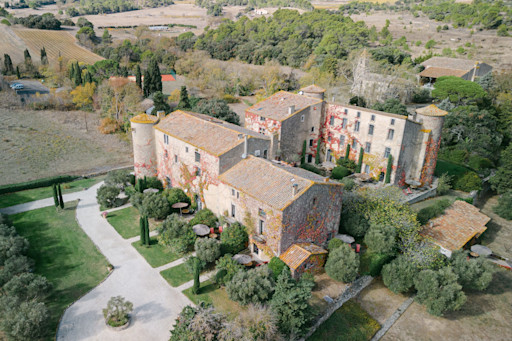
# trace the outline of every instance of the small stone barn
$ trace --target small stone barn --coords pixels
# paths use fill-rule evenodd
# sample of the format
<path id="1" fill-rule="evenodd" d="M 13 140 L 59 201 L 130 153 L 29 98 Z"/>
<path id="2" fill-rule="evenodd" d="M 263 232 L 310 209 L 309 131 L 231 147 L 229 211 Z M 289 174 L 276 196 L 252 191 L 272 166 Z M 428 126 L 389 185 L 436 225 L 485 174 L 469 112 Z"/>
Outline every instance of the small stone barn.
<path id="1" fill-rule="evenodd" d="M 327 254 L 328 252 L 324 249 L 312 243 L 302 243 L 298 244 L 294 244 L 288 248 L 288 250 L 280 256 L 281 260 L 288 265 L 294 278 L 299 278 L 304 272 L 314 273 L 318 273 L 323 267 L 325 263 Z"/>

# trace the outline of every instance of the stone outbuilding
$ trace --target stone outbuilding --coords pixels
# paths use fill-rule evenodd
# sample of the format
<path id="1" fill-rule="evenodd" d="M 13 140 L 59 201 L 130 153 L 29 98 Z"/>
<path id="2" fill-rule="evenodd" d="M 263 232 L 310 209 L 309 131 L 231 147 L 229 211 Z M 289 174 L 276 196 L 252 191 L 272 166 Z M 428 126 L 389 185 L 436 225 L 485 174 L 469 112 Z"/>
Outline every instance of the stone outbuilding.
<path id="1" fill-rule="evenodd" d="M 299 278 L 304 273 L 317 273 L 324 267 L 328 252 L 324 249 L 312 243 L 301 243 L 297 244 L 294 244 L 288 248 L 288 250 L 279 257 L 290 269 L 291 273 L 294 278 Z"/>
<path id="2" fill-rule="evenodd" d="M 492 66 L 482 62 L 464 59 L 444 57 L 433 57 L 420 64 L 425 68 L 425 69 L 419 73 L 420 84 L 433 84 L 439 77 L 448 76 L 452 76 L 459 77 L 466 80 L 474 81 L 476 77 L 482 77 L 492 71 Z"/>

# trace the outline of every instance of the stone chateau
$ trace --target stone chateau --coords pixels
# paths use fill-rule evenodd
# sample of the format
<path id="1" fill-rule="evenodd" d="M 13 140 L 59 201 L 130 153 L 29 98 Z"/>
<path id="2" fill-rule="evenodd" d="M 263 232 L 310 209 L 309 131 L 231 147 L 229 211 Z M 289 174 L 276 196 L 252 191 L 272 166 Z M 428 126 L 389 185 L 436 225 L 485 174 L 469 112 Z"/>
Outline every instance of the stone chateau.
<path id="1" fill-rule="evenodd" d="M 166 187 L 180 187 L 198 204 L 198 209 L 206 207 L 218 215 L 224 215 L 228 220 L 241 222 L 248 228 L 250 235 L 250 250 L 263 261 L 278 255 L 297 272 L 309 271 L 324 261 L 322 249 L 338 233 L 342 198 L 342 184 L 298 167 L 292 167 L 276 159 L 289 160 L 301 158 L 306 140 L 305 161 L 313 164 L 317 155 L 324 166 L 333 166 L 336 159 L 345 155 L 346 148 L 350 148 L 350 158 L 357 159 L 363 146 L 363 171 L 382 181 L 390 154 L 393 160 L 392 183 L 403 184 L 407 180 L 414 180 L 428 186 L 432 181 L 445 112 L 433 106 L 419 109 L 409 117 L 324 101 L 323 96 L 325 90 L 313 85 L 300 90 L 299 94 L 281 91 L 247 109 L 245 116 L 245 128 L 201 114 L 178 110 L 166 116 L 162 113 L 157 116 L 141 114 L 131 119 L 133 139 L 135 173 L 137 177 L 158 176 Z"/>

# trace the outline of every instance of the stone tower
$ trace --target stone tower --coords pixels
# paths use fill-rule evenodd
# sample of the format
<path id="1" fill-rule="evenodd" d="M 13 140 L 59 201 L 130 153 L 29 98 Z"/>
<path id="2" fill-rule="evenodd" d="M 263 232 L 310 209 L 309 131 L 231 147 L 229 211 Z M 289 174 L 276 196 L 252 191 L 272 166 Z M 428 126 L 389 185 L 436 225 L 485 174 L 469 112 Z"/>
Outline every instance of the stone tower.
<path id="1" fill-rule="evenodd" d="M 312 84 L 299 90 L 299 94 L 310 97 L 317 98 L 323 100 L 324 98 L 324 94 L 326 90 L 314 84 Z"/>
<path id="2" fill-rule="evenodd" d="M 145 114 L 140 114 L 130 119 L 131 125 L 133 142 L 134 166 L 135 176 L 139 178 L 146 176 L 157 176 L 157 161 L 155 139 L 154 130 L 153 126 L 158 122 L 158 118 L 159 117 Z"/>

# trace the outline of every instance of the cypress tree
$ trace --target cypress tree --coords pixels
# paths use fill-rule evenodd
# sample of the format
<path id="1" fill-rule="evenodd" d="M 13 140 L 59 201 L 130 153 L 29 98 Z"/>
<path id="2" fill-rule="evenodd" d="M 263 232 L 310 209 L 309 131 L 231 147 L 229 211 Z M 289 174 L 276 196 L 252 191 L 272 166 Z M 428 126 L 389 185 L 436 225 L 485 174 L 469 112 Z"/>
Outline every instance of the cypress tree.
<path id="1" fill-rule="evenodd" d="M 9 54 L 4 54 L 4 72 L 6 75 L 10 75 L 14 73 L 14 68 Z"/>
<path id="2" fill-rule="evenodd" d="M 76 62 L 75 67 L 75 86 L 83 85 L 82 84 L 81 70 L 79 65 L 78 62 Z"/>
<path id="3" fill-rule="evenodd" d="M 392 161 L 392 156 L 391 153 L 388 157 L 388 161 L 386 170 L 385 179 L 385 184 L 390 183 L 390 180 L 392 171 L 392 167 L 393 159 Z"/>
<path id="4" fill-rule="evenodd" d="M 28 50 L 29 49 L 25 49 L 24 54 L 24 59 L 26 64 L 32 63 L 31 55 L 30 54 Z"/>
<path id="5" fill-rule="evenodd" d="M 348 160 L 349 158 L 350 152 L 350 148 L 351 150 L 350 144 L 347 144 L 347 146 L 345 156 L 345 160 Z"/>
<path id="6" fill-rule="evenodd" d="M 145 239 L 145 225 L 143 216 L 140 216 L 139 220 L 140 234 L 140 241 L 141 245 L 145 245 L 146 244 Z"/>
<path id="7" fill-rule="evenodd" d="M 356 168 L 356 173 L 361 173 L 362 163 L 363 161 L 364 151 L 363 147 L 361 147 L 358 161 Z"/>
<path id="8" fill-rule="evenodd" d="M 148 217 L 146 216 L 144 216 L 145 235 L 145 242 L 148 247 L 150 246 L 150 241 L 149 226 Z"/>
<path id="9" fill-rule="evenodd" d="M 21 79 L 21 74 L 19 69 L 19 65 L 18 67 L 17 65 L 16 70 L 17 79 Z"/>
<path id="10" fill-rule="evenodd" d="M 150 93 L 151 94 L 150 90 L 152 79 L 151 75 L 149 71 L 150 70 L 145 70 L 144 74 L 143 91 L 144 97 L 149 97 Z"/>
<path id="11" fill-rule="evenodd" d="M 192 289 L 193 294 L 195 294 L 195 295 L 199 293 L 200 285 L 200 261 L 198 258 L 194 258 L 194 283 Z"/>
<path id="12" fill-rule="evenodd" d="M 68 76 L 70 80 L 74 82 L 75 77 L 75 73 L 74 64 L 72 63 L 69 68 L 68 71 Z"/>
<path id="13" fill-rule="evenodd" d="M 155 59 L 153 68 L 154 68 L 153 72 L 154 92 L 162 92 L 162 80 L 161 73 L 157 62 Z"/>
<path id="14" fill-rule="evenodd" d="M 308 141 L 304 140 L 303 145 L 301 158 L 300 162 L 301 160 L 301 165 L 304 164 L 305 164 L 306 158 L 306 154 L 307 142 Z"/>
<path id="15" fill-rule="evenodd" d="M 88 83 L 92 83 L 93 81 L 92 76 L 89 71 L 86 71 L 85 75 L 84 76 L 84 84 Z"/>
<path id="16" fill-rule="evenodd" d="M 43 47 L 40 51 L 40 56 L 41 54 L 40 60 L 41 58 L 41 64 L 44 65 L 48 65 L 48 60 L 46 51 L 44 45 Z"/>
<path id="17" fill-rule="evenodd" d="M 57 190 L 56 184 L 52 184 L 53 195 L 54 201 L 54 205 L 55 207 L 59 207 L 59 202 Z"/>
<path id="18" fill-rule="evenodd" d="M 179 102 L 177 106 L 177 109 L 191 109 L 190 100 L 189 102 L 188 93 L 186 86 L 182 86 L 180 90 L 180 97 Z"/>
<path id="19" fill-rule="evenodd" d="M 139 64 L 137 64 L 136 71 L 136 83 L 139 88 L 142 89 L 142 77 L 141 70 Z"/>
<path id="20" fill-rule="evenodd" d="M 62 193 L 61 186 L 62 185 L 58 184 L 58 193 L 59 201 L 59 205 L 61 209 L 64 209 L 64 203 Z"/>
<path id="21" fill-rule="evenodd" d="M 320 136 L 317 141 L 317 145 L 315 157 L 315 164 L 320 164 L 320 153 L 321 145 L 321 141 Z"/>

